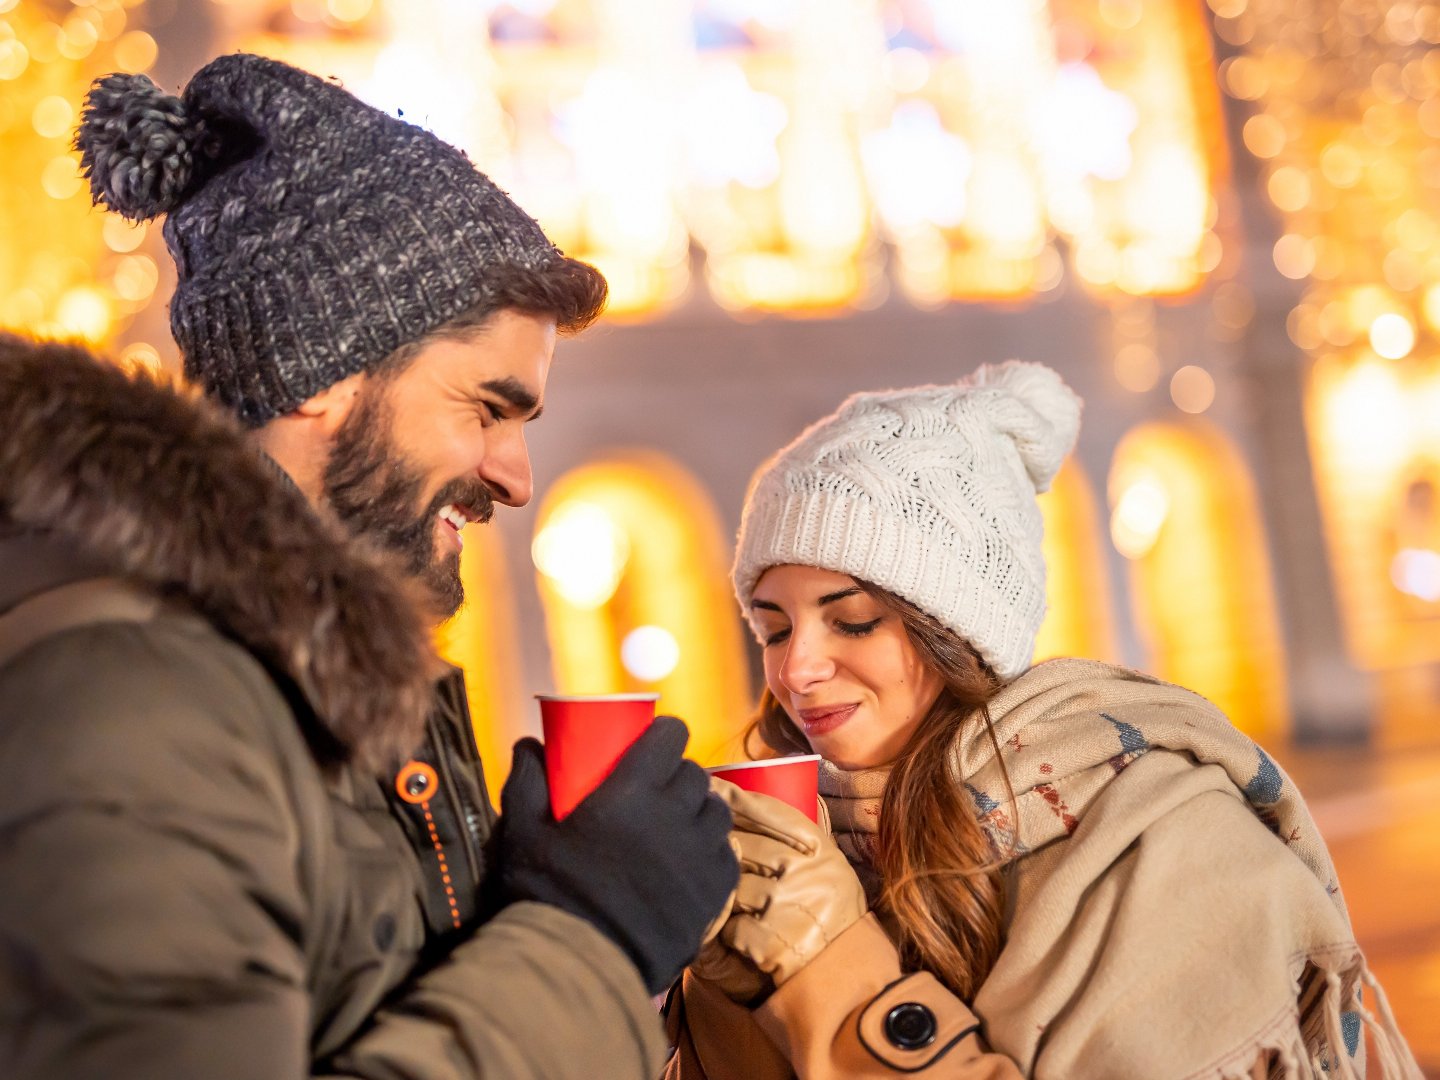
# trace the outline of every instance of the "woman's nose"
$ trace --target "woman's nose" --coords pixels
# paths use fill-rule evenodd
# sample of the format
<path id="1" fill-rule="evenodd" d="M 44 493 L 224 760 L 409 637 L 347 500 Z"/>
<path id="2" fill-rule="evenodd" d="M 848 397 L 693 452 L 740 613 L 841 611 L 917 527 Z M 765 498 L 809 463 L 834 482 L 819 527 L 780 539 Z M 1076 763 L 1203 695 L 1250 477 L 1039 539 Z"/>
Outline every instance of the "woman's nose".
<path id="1" fill-rule="evenodd" d="M 807 694 L 817 686 L 833 676 L 835 668 L 833 660 L 815 633 L 801 633 L 793 630 L 779 674 L 781 681 L 788 690 L 796 694 Z"/>

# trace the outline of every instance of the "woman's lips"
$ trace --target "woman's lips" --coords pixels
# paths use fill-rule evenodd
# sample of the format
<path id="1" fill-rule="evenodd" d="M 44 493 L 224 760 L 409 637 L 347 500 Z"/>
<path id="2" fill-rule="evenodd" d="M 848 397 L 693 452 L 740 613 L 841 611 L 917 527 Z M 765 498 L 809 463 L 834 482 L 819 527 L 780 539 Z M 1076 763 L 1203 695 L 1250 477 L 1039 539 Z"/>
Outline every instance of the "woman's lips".
<path id="1" fill-rule="evenodd" d="M 822 707 L 798 710 L 798 715 L 807 737 L 824 735 L 836 729 L 848 720 L 858 708 L 858 702 L 846 705 Z"/>

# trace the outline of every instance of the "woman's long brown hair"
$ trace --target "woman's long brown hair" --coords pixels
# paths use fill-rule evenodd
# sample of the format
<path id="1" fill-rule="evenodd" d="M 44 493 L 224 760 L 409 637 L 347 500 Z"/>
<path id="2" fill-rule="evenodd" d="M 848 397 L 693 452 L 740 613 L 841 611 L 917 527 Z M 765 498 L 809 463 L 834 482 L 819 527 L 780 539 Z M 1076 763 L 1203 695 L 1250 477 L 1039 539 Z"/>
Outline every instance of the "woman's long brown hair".
<path id="1" fill-rule="evenodd" d="M 1000 751 L 987 706 L 1002 684 L 971 646 L 939 622 L 892 593 L 860 581 L 856 583 L 898 616 L 923 661 L 942 677 L 944 688 L 892 767 L 881 806 L 877 867 L 885 884 L 880 904 L 894 915 L 899 928 L 901 957 L 908 968 L 928 970 L 963 999 L 970 1001 L 994 965 L 1001 947 L 1005 895 L 1001 869 L 1013 852 L 995 849 L 980 822 L 965 786 L 949 767 L 951 745 L 963 723 L 984 723 L 999 760 Z M 808 743 L 767 689 L 752 729 L 773 752 L 810 753 Z M 1014 797 L 1007 774 L 1004 781 L 1013 807 Z"/>

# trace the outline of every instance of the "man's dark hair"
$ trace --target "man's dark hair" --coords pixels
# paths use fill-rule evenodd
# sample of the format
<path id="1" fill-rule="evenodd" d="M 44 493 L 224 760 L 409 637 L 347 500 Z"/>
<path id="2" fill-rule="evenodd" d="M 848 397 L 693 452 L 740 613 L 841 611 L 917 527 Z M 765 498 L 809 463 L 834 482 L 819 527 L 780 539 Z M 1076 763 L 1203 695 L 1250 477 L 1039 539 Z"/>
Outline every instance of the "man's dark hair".
<path id="1" fill-rule="evenodd" d="M 368 371 L 372 375 L 384 379 L 400 374 L 423 349 L 436 341 L 465 339 L 480 331 L 499 310 L 511 309 L 554 318 L 560 334 L 575 334 L 590 326 L 602 313 L 608 298 L 608 285 L 601 272 L 591 265 L 568 256 L 542 269 L 514 266 L 492 272 L 481 300 L 444 324 L 401 346 Z"/>

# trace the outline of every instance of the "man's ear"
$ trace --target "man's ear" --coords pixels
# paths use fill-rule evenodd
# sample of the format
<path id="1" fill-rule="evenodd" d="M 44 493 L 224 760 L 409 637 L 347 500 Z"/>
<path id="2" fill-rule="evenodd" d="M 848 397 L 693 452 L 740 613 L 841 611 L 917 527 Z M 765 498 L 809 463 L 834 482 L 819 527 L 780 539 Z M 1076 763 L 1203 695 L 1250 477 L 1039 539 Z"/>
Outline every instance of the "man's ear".
<path id="1" fill-rule="evenodd" d="M 328 439 L 332 438 L 356 406 L 367 375 L 361 372 L 347 377 L 325 388 L 298 405 L 291 414 Z"/>

